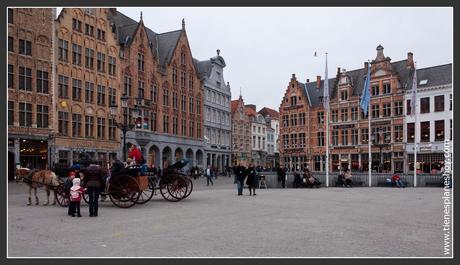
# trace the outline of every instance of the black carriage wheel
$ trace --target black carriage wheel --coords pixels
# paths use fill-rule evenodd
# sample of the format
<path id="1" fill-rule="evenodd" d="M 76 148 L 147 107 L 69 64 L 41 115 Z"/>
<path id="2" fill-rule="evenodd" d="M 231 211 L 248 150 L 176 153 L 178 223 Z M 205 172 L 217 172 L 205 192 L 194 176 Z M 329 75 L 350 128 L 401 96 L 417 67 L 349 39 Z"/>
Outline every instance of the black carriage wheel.
<path id="1" fill-rule="evenodd" d="M 187 192 L 187 182 L 184 176 L 179 175 L 175 175 L 172 180 L 167 186 L 168 193 L 170 193 L 170 195 L 178 200 L 182 200 L 186 196 Z"/>
<path id="2" fill-rule="evenodd" d="M 193 189 L 193 182 L 191 178 L 192 177 L 187 176 L 186 178 L 187 184 L 187 193 L 184 198 L 184 199 L 188 197 L 191 193 Z"/>
<path id="3" fill-rule="evenodd" d="M 139 186 L 136 180 L 132 177 L 128 175 L 119 175 L 110 181 L 108 192 L 109 197 L 113 204 L 121 208 L 128 208 L 134 206 L 140 195 L 140 191 Z"/>
<path id="4" fill-rule="evenodd" d="M 164 177 L 160 179 L 159 186 L 160 193 L 164 199 L 171 202 L 175 202 L 179 200 L 171 195 L 168 191 L 168 188 L 167 188 L 169 184 L 168 183 L 170 182 L 169 178 Z"/>
<path id="5" fill-rule="evenodd" d="M 89 205 L 89 194 L 87 193 L 83 193 L 83 197 L 82 195 L 84 202 L 85 200 L 85 203 Z"/>
<path id="6" fill-rule="evenodd" d="M 139 204 L 144 204 L 149 201 L 150 201 L 154 194 L 154 183 L 152 179 L 150 178 L 148 178 L 148 185 L 146 189 L 141 191 L 140 194 L 139 198 L 136 203 Z"/>
<path id="7" fill-rule="evenodd" d="M 62 184 L 55 188 L 55 198 L 57 202 L 61 207 L 65 207 L 69 206 L 70 202 L 70 198 L 69 197 L 65 192 L 63 185 Z"/>

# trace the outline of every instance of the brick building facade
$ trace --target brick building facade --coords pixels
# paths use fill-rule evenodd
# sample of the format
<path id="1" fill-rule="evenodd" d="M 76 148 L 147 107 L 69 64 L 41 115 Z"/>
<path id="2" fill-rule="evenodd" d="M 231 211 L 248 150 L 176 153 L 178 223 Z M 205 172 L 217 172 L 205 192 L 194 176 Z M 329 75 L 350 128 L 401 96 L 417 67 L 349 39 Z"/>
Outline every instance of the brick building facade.
<path id="1" fill-rule="evenodd" d="M 34 8 L 8 8 L 8 15 L 8 143 L 9 179 L 13 178 L 13 169 L 16 164 L 37 168 L 46 168 L 49 154 L 49 136 L 52 131 L 55 114 L 53 107 L 53 98 L 54 94 L 52 73 L 53 65 L 53 45 L 54 9 Z"/>
<path id="2" fill-rule="evenodd" d="M 240 95 L 239 99 L 231 101 L 232 128 L 232 165 L 236 165 L 241 164 L 247 166 L 252 162 L 251 155 L 252 151 L 251 136 L 251 122 L 246 110 L 242 96 Z"/>
<path id="3" fill-rule="evenodd" d="M 116 158 L 119 151 L 119 130 L 114 126 L 114 121 L 110 115 L 109 102 L 114 101 L 119 103 L 119 78 L 120 74 L 119 51 L 116 38 L 108 19 L 110 10 L 106 8 L 63 8 L 56 20 L 54 50 L 55 54 L 56 70 L 54 78 L 55 85 L 56 115 L 54 122 L 53 153 L 57 156 L 51 161 L 62 164 L 72 164 L 80 159 L 81 154 L 86 151 L 92 159 L 102 162 L 109 162 L 109 158 Z"/>
<path id="4" fill-rule="evenodd" d="M 404 115 L 403 110 L 404 92 L 410 80 L 414 65 L 412 53 L 408 53 L 407 60 L 393 62 L 383 54 L 383 47 L 378 45 L 376 58 L 371 63 L 371 99 L 369 112 L 371 116 L 372 169 L 381 172 L 404 172 L 404 152 L 403 133 Z M 293 75 L 280 108 L 281 124 L 281 163 L 291 168 L 308 167 L 311 171 L 325 171 L 325 116 L 322 101 L 324 82 L 319 75 L 316 82 L 299 83 Z M 330 121 L 329 126 L 330 159 L 329 164 L 332 171 L 348 168 L 355 171 L 368 169 L 368 118 L 364 117 L 359 105 L 359 100 L 364 84 L 364 78 L 366 74 L 367 62 L 363 68 L 351 71 L 337 71 L 336 77 L 328 80 L 330 92 Z"/>
<path id="5" fill-rule="evenodd" d="M 129 97 L 128 105 L 130 110 L 128 120 L 135 125 L 134 129 L 127 133 L 127 141 L 140 147 L 149 165 L 153 164 L 163 168 L 183 158 L 188 158 L 191 162 L 188 166 L 194 165 L 203 166 L 203 91 L 200 78 L 197 71 L 188 41 L 184 21 L 180 30 L 163 33 L 156 33 L 144 25 L 141 12 L 141 21 L 137 22 L 112 8 L 109 16 L 113 30 L 116 34 L 120 51 L 121 71 L 120 75 L 121 93 Z"/>

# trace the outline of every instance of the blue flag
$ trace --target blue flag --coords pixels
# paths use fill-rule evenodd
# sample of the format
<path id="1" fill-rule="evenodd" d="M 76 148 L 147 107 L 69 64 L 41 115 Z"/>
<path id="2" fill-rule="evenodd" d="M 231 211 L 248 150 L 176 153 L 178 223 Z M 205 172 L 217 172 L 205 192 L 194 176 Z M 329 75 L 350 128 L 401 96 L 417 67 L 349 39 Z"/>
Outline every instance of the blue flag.
<path id="1" fill-rule="evenodd" d="M 360 106 L 363 111 L 364 115 L 366 116 L 368 112 L 370 100 L 370 75 L 371 69 L 369 64 L 367 71 L 367 73 L 364 85 L 363 91 L 360 102 Z"/>

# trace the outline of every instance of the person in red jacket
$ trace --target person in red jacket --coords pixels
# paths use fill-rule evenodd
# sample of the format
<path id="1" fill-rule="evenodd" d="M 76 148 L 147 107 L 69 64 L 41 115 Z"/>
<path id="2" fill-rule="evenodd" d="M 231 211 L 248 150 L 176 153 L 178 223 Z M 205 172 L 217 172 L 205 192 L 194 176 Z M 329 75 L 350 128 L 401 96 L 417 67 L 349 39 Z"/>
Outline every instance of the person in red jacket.
<path id="1" fill-rule="evenodd" d="M 399 187 L 405 188 L 403 187 L 405 187 L 401 180 L 399 175 L 395 174 L 392 177 L 392 182 L 396 184 Z"/>
<path id="2" fill-rule="evenodd" d="M 128 157 L 132 159 L 133 159 L 135 164 L 142 164 L 143 160 L 142 162 L 143 158 L 142 155 L 139 149 L 133 144 L 132 143 L 129 149 L 129 152 Z"/>

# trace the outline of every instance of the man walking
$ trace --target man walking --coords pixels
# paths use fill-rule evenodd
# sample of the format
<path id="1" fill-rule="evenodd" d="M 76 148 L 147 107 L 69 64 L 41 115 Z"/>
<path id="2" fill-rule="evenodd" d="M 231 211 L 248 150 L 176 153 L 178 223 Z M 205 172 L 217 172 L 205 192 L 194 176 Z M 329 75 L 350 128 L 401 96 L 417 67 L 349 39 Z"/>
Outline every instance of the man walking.
<path id="1" fill-rule="evenodd" d="M 281 182 L 282 186 L 282 188 L 285 188 L 286 174 L 286 168 L 283 166 L 279 169 L 278 174 L 278 178 Z"/>
<path id="2" fill-rule="evenodd" d="M 207 185 L 208 187 L 210 182 L 213 187 L 212 174 L 213 173 L 210 165 L 208 165 L 208 169 L 207 167 L 206 171 Z"/>
<path id="3" fill-rule="evenodd" d="M 243 194 L 244 181 L 246 177 L 246 168 L 243 166 L 239 165 L 236 170 L 235 174 L 236 174 L 237 187 L 238 191 L 238 196 L 242 196 Z"/>

